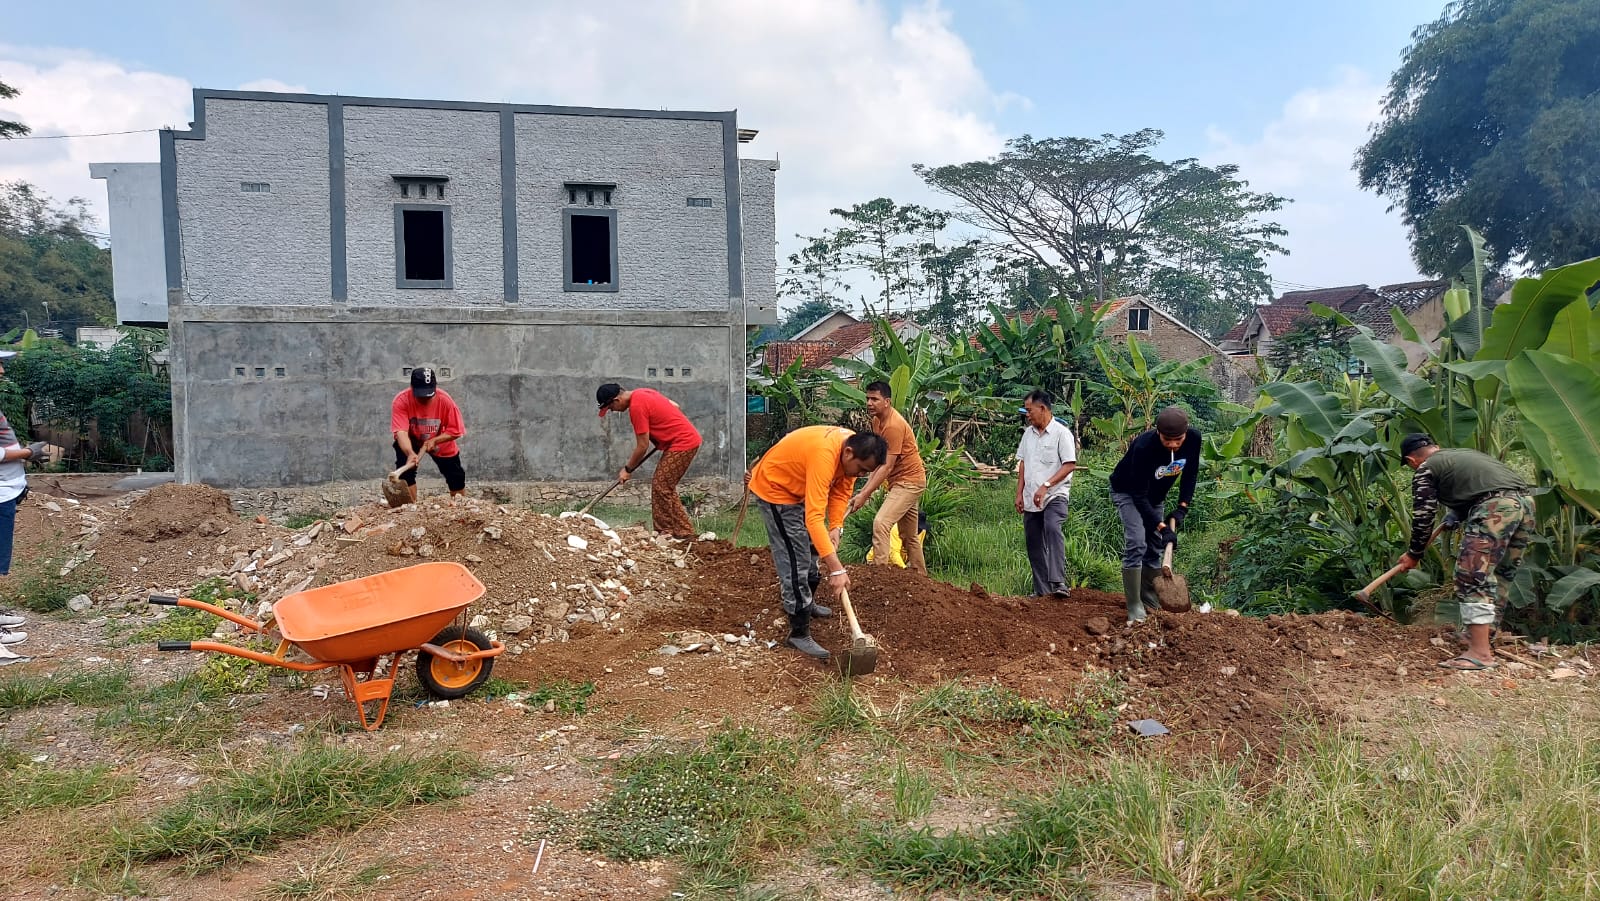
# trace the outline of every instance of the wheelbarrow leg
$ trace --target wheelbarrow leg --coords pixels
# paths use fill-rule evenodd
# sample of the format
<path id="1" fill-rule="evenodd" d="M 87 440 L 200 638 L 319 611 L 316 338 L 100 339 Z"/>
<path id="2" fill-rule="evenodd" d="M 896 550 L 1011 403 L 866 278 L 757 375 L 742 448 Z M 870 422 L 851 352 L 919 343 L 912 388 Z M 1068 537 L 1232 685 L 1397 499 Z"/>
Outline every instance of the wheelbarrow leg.
<path id="1" fill-rule="evenodd" d="M 376 667 L 366 670 L 367 678 L 361 679 L 354 668 L 346 663 L 340 666 L 341 677 L 346 693 L 357 705 L 358 716 L 365 731 L 375 731 L 380 727 L 385 717 L 394 682 L 394 666 L 397 661 L 392 656 L 388 659 L 387 678 L 374 678 Z M 366 708 L 367 703 L 377 703 L 375 716 L 369 723 Z"/>

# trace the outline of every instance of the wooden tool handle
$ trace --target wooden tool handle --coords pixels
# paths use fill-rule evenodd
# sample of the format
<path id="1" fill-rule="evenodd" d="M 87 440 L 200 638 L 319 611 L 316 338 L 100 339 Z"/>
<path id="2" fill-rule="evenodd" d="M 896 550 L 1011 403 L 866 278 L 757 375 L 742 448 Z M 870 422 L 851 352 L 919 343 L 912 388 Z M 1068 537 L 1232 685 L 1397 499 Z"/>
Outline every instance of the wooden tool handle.
<path id="1" fill-rule="evenodd" d="M 1172 575 L 1172 562 L 1174 550 L 1174 545 L 1170 543 L 1166 545 L 1163 555 L 1162 564 L 1161 568 L 1166 575 Z"/>
<path id="2" fill-rule="evenodd" d="M 730 538 L 730 542 L 736 546 L 742 529 L 742 524 L 747 510 L 750 493 L 747 486 L 742 495 L 738 513 L 734 529 Z"/>
<path id="3" fill-rule="evenodd" d="M 854 612 L 847 589 L 840 589 L 840 598 L 852 635 L 852 639 L 859 639 L 864 637 L 864 633 L 861 628 Z"/>
<path id="4" fill-rule="evenodd" d="M 388 477 L 391 480 L 397 480 L 408 470 L 412 468 L 414 464 L 408 463 L 393 471 Z"/>
<path id="5" fill-rule="evenodd" d="M 1368 596 L 1390 580 L 1405 570 L 1404 563 L 1398 563 L 1371 582 L 1361 590 L 1361 594 Z M 1444 530 L 1444 526 L 1441 522 L 1434 530 L 1424 548 L 1433 543 Z"/>

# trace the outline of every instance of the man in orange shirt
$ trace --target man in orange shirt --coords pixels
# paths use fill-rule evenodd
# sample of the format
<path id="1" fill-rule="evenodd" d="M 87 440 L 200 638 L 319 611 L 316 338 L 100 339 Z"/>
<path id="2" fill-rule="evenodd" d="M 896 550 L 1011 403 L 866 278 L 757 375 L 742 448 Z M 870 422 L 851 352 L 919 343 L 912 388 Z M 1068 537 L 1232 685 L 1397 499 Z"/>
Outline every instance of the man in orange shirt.
<path id="1" fill-rule="evenodd" d="M 624 389 L 614 382 L 598 387 L 596 396 L 600 418 L 612 411 L 628 413 L 636 440 L 635 448 L 617 477 L 619 483 L 626 483 L 648 453 L 649 444 L 653 443 L 661 450 L 662 456 L 655 466 L 651 495 L 653 524 L 655 529 L 681 539 L 695 538 L 694 527 L 678 494 L 677 486 L 702 444 L 701 436 L 676 403 L 656 391 L 646 388 Z"/>
<path id="2" fill-rule="evenodd" d="M 402 477 L 407 484 L 411 502 L 417 502 L 417 470 L 421 455 L 426 454 L 433 459 L 446 483 L 452 498 L 464 494 L 466 478 L 456 441 L 466 435 L 460 409 L 447 392 L 438 389 L 434 370 L 419 366 L 411 371 L 411 387 L 397 394 L 391 405 L 391 423 L 397 467 L 408 466 Z"/>
<path id="3" fill-rule="evenodd" d="M 873 416 L 875 431 L 884 437 L 888 447 L 886 463 L 874 471 L 861 491 L 852 498 L 849 512 L 854 513 L 866 505 L 875 491 L 885 483 L 890 487 L 873 521 L 873 561 L 881 565 L 891 565 L 891 531 L 898 528 L 907 567 L 926 575 L 926 566 L 919 537 L 919 500 L 926 488 L 926 472 L 913 430 L 903 416 L 893 407 L 891 386 L 882 380 L 867 384 L 865 391 L 867 411 Z"/>
<path id="4" fill-rule="evenodd" d="M 887 446 L 882 436 L 829 426 L 809 426 L 790 432 L 763 455 L 750 477 L 749 490 L 756 496 L 766 524 L 771 554 L 779 580 L 782 603 L 790 623 L 789 645 L 814 658 L 827 659 L 830 654 L 809 635 L 810 617 L 831 615 L 831 610 L 814 602 L 814 590 L 822 579 L 818 558 L 826 566 L 828 587 L 835 592 L 849 587 L 850 579 L 835 550 L 856 479 L 879 467 L 887 456 Z"/>

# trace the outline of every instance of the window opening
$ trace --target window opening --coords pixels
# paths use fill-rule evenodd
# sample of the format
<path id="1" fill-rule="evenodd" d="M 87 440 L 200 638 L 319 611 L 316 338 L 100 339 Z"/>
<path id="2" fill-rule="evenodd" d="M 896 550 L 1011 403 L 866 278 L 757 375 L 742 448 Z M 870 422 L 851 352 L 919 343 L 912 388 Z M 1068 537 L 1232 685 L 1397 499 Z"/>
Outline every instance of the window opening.
<path id="1" fill-rule="evenodd" d="M 245 193 L 271 193 L 270 183 L 264 182 L 241 182 L 241 191 Z"/>
<path id="2" fill-rule="evenodd" d="M 1128 320 L 1127 331 L 1149 331 L 1149 316 L 1150 310 L 1147 308 L 1132 308 L 1128 310 Z"/>
<path id="3" fill-rule="evenodd" d="M 274 367 L 274 378 L 286 378 L 286 367 Z"/>
<path id="4" fill-rule="evenodd" d="M 684 367 L 680 369 L 680 373 L 681 377 L 688 378 L 691 374 L 691 367 Z"/>
<path id="5" fill-rule="evenodd" d="M 254 367 L 254 376 L 257 378 L 265 378 L 265 367 Z"/>
<path id="6" fill-rule="evenodd" d="M 657 373 L 658 371 L 656 367 L 647 367 L 647 376 L 651 378 L 657 377 Z"/>
<path id="7" fill-rule="evenodd" d="M 607 285 L 611 283 L 613 247 L 612 242 L 611 220 L 608 216 L 572 214 L 570 225 L 571 281 L 579 285 Z"/>
<path id="8" fill-rule="evenodd" d="M 443 281 L 445 277 L 445 218 L 444 210 L 402 210 L 404 258 L 404 278 L 409 281 Z"/>

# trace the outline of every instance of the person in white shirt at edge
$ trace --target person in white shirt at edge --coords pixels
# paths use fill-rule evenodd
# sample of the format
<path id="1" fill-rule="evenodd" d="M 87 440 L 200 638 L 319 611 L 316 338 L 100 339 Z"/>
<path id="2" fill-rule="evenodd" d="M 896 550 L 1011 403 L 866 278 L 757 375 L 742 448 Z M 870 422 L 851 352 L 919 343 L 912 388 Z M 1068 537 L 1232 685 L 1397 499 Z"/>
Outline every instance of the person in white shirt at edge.
<path id="1" fill-rule="evenodd" d="M 1051 595 L 1064 600 L 1070 597 L 1065 568 L 1063 525 L 1068 513 L 1071 477 L 1076 465 L 1076 444 L 1070 429 L 1054 417 L 1051 408 L 1054 399 L 1046 390 L 1033 390 L 1024 401 L 1026 421 L 1018 451 L 1018 490 L 1015 501 L 1016 510 L 1023 516 L 1027 552 L 1033 578 L 1034 593 L 1039 596 Z"/>
<path id="2" fill-rule="evenodd" d="M 17 506 L 26 492 L 25 461 L 32 461 L 41 466 L 49 462 L 46 442 L 36 442 L 26 447 L 21 446 L 14 429 L 4 415 L 0 412 L 0 576 L 9 575 L 12 557 L 13 535 Z M 8 611 L 0 614 L 0 646 L 21 643 L 28 634 L 14 628 L 25 624 L 24 618 Z M 9 360 L 18 354 L 14 351 L 0 351 L 0 361 Z M 5 662 L 14 662 L 22 659 L 8 652 L 4 656 Z M 4 364 L 0 362 L 0 377 L 5 374 Z"/>

